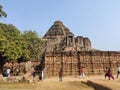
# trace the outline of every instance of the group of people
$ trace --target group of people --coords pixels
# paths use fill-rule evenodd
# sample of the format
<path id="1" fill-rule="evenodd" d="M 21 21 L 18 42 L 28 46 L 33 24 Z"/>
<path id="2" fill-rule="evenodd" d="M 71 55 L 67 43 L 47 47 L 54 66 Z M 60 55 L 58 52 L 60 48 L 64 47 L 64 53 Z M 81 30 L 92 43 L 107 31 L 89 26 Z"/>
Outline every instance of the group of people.
<path id="1" fill-rule="evenodd" d="M 80 77 L 86 78 L 85 77 L 85 73 L 83 72 L 85 72 L 84 68 L 86 67 L 81 66 L 80 69 Z M 63 71 L 63 69 L 61 67 L 58 73 L 59 75 L 59 81 L 62 81 Z"/>
<path id="2" fill-rule="evenodd" d="M 114 76 L 113 76 L 110 66 L 108 69 L 106 66 L 105 75 L 105 80 L 108 76 L 109 81 L 110 79 L 111 77 L 114 81 Z M 81 66 L 80 69 L 80 77 L 84 77 L 83 78 L 85 77 L 85 72 L 84 68 L 86 67 Z M 119 66 L 117 70 L 117 74 L 116 78 L 118 78 L 120 73 L 120 68 Z"/>
<path id="3" fill-rule="evenodd" d="M 106 67 L 105 72 L 105 80 L 108 76 L 109 81 L 111 77 L 114 81 L 114 76 L 113 75 L 110 67 L 108 67 L 110 68 Z M 79 70 L 79 73 L 81 78 L 85 78 L 85 67 L 81 66 Z M 11 68 L 10 70 L 10 68 L 6 68 L 3 72 L 3 76 L 6 77 L 10 77 Z M 59 81 L 62 81 L 63 71 L 63 70 L 61 67 L 58 73 L 59 75 Z M 40 80 L 43 80 L 44 76 L 44 69 L 43 69 L 40 74 Z M 118 78 L 120 73 L 120 68 L 119 66 L 117 70 L 117 74 L 116 78 Z M 37 78 L 36 77 L 36 72 L 34 69 L 32 75 L 33 75 L 33 79 Z M 15 69 L 16 71 L 15 75 L 18 75 L 19 70 L 17 69 Z"/>
<path id="4" fill-rule="evenodd" d="M 109 68 L 106 67 L 105 72 L 105 80 L 107 76 L 108 77 L 109 81 L 111 77 L 114 81 L 114 77 L 109 66 Z"/>
<path id="5" fill-rule="evenodd" d="M 11 68 L 10 70 L 10 68 L 6 68 L 5 70 L 4 68 L 2 75 L 5 77 L 10 77 Z"/>
<path id="6" fill-rule="evenodd" d="M 44 75 L 45 69 L 41 70 L 39 77 L 40 80 L 43 80 L 44 79 Z M 59 75 L 59 81 L 62 81 L 63 72 L 61 67 L 58 73 Z M 33 78 L 34 81 L 36 79 L 36 75 L 37 75 L 35 70 L 34 68 L 32 72 Z"/>
<path id="7" fill-rule="evenodd" d="M 39 77 L 40 80 L 43 80 L 44 78 L 44 71 L 46 70 L 42 69 L 40 72 Z M 35 80 L 37 75 L 37 73 L 35 69 L 34 68 L 32 72 L 33 78 L 33 80 Z"/>
<path id="8" fill-rule="evenodd" d="M 81 66 L 80 68 L 80 72 L 79 70 L 81 79 L 82 77 L 85 78 L 85 73 L 83 72 L 85 72 L 84 68 L 86 67 Z M 61 67 L 58 73 L 59 75 L 59 81 L 62 81 L 63 71 L 63 69 Z"/>
<path id="9" fill-rule="evenodd" d="M 105 73 L 106 71 L 105 76 L 105 80 L 107 76 L 108 77 L 109 81 L 111 77 L 114 81 L 114 77 L 112 73 L 111 69 L 106 67 L 106 69 Z M 117 70 L 117 74 L 116 78 L 118 78 L 120 73 L 120 68 L 119 66 Z"/>
<path id="10" fill-rule="evenodd" d="M 110 66 L 108 69 L 106 66 L 105 73 L 105 78 L 106 80 L 107 76 L 109 81 L 111 77 L 114 81 L 114 76 L 113 76 Z M 85 78 L 85 67 L 81 66 L 79 70 L 80 78 Z M 59 81 L 62 81 L 62 78 L 63 74 L 62 67 L 59 71 Z M 118 78 L 120 73 L 120 68 L 119 66 L 117 70 L 117 74 L 116 78 Z"/>
<path id="11" fill-rule="evenodd" d="M 3 77 L 10 77 L 12 72 L 12 75 L 17 76 L 18 76 L 18 75 L 20 71 L 18 68 L 16 68 L 13 70 L 10 69 L 12 68 L 5 68 L 2 73 Z"/>

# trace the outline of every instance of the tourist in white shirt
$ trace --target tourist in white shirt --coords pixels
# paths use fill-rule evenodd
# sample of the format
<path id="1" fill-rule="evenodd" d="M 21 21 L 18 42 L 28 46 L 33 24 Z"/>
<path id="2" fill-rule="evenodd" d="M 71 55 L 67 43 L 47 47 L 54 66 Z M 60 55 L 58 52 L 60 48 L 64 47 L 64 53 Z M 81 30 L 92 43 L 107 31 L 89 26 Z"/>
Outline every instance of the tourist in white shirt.
<path id="1" fill-rule="evenodd" d="M 118 67 L 117 72 L 117 77 L 115 78 L 118 78 L 120 73 L 120 67 Z"/>
<path id="2" fill-rule="evenodd" d="M 10 77 L 10 70 L 11 72 L 10 68 L 7 68 L 6 73 L 7 71 L 7 76 Z"/>

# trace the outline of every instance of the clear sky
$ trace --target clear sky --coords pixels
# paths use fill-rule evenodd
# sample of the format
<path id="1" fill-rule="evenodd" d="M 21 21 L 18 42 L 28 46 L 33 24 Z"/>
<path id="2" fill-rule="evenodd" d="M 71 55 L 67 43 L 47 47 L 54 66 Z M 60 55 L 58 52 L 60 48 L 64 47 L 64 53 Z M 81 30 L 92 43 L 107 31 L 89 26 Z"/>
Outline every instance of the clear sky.
<path id="1" fill-rule="evenodd" d="M 0 0 L 0 4 L 3 6 L 3 10 L 8 14 L 8 17 L 6 18 L 2 18 L 1 20 L 3 23 L 12 24 L 16 26 L 21 32 L 27 30 L 31 30 L 35 31 L 42 37 L 47 31 L 53 23 L 57 20 L 61 20 L 64 24 L 65 26 L 69 28 L 71 32 L 73 32 L 75 36 L 80 36 L 89 37 L 92 43 L 92 47 L 98 49 L 103 50 L 107 50 L 120 51 L 120 40 L 119 42 L 120 36 L 120 0 Z"/>

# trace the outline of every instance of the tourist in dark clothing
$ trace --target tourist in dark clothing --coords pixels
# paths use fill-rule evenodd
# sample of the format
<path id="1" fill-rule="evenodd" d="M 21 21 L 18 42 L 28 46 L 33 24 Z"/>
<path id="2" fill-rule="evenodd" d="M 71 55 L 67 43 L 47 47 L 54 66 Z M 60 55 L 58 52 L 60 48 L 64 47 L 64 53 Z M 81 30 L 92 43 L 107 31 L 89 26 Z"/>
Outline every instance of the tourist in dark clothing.
<path id="1" fill-rule="evenodd" d="M 114 81 L 114 78 L 110 69 L 109 68 L 107 72 L 106 70 L 105 78 L 108 77 L 109 81 L 111 77 Z"/>
<path id="2" fill-rule="evenodd" d="M 105 70 L 105 78 L 106 80 L 108 69 L 108 67 L 106 67 Z"/>
<path id="3" fill-rule="evenodd" d="M 36 72 L 34 70 L 33 75 L 33 80 L 35 80 L 36 76 Z"/>
<path id="4" fill-rule="evenodd" d="M 63 73 L 62 74 L 62 69 L 60 69 L 59 72 L 59 81 L 62 81 L 62 77 Z"/>
<path id="5" fill-rule="evenodd" d="M 33 81 L 35 81 L 36 77 L 36 71 L 33 66 L 32 71 Z"/>

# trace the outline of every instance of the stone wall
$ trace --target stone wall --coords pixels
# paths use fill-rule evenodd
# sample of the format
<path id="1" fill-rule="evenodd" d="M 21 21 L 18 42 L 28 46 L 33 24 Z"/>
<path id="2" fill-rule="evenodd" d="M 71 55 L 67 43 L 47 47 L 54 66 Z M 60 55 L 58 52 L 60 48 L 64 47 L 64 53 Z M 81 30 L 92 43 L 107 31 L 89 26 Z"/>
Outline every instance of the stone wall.
<path id="1" fill-rule="evenodd" d="M 34 67 L 36 71 L 36 72 L 40 72 L 40 61 L 31 61 L 33 62 L 29 61 L 27 62 L 23 62 L 19 63 L 15 62 L 6 62 L 3 66 L 3 71 L 8 68 L 12 69 L 11 70 L 11 75 L 13 75 L 13 71 L 16 69 L 19 69 L 20 70 L 19 75 L 24 75 L 26 73 L 30 73 L 32 71 L 32 67 Z"/>
<path id="2" fill-rule="evenodd" d="M 86 75 L 96 75 L 94 74 L 101 75 L 105 73 L 105 71 L 104 73 L 106 67 L 110 67 L 111 68 L 113 73 L 116 73 L 117 67 L 120 66 L 120 52 L 114 51 L 115 52 L 111 51 L 83 51 L 81 52 L 59 52 L 45 53 L 45 75 L 47 76 L 51 76 L 58 75 L 58 72 L 61 67 L 63 68 L 63 75 L 79 75 L 79 72 L 80 66 L 84 66 L 85 67 L 85 71 Z"/>
<path id="3" fill-rule="evenodd" d="M 88 51 L 92 49 L 91 46 L 91 40 L 90 42 L 89 38 L 86 38 L 82 36 L 77 36 L 75 39 L 75 43 L 76 47 L 75 45 L 77 51 L 83 51 L 84 50 Z"/>

